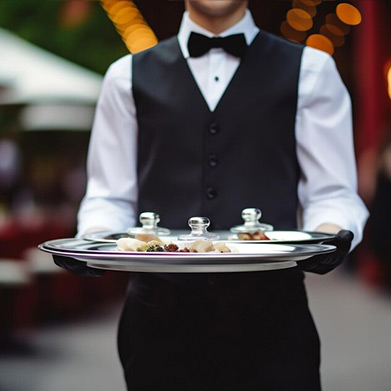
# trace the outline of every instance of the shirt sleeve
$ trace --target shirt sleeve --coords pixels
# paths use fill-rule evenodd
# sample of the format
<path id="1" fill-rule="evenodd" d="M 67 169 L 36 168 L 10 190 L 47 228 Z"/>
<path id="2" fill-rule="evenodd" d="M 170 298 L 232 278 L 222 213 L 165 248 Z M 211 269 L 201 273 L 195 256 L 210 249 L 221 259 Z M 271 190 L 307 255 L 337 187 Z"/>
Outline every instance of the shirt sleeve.
<path id="1" fill-rule="evenodd" d="M 351 104 L 350 96 L 340 77 L 333 59 L 327 54 L 307 46 L 304 50 L 300 76 L 296 125 L 297 155 L 301 171 L 301 175 L 298 187 L 298 195 L 302 210 L 302 225 L 305 230 L 314 231 L 320 224 L 329 223 L 335 224 L 354 233 L 353 248 L 362 240 L 363 229 L 368 216 L 367 209 L 357 193 L 357 178 L 353 139 Z"/>
<path id="2" fill-rule="evenodd" d="M 137 138 L 138 130 L 136 118 L 136 110 L 132 93 L 131 68 L 131 55 L 127 55 L 111 65 L 104 78 L 102 87 L 95 114 L 88 153 L 87 166 L 88 180 L 86 194 L 82 201 L 78 215 L 78 236 L 90 228 L 99 227 L 111 230 L 123 230 L 135 225 L 136 219 L 137 193 L 137 175 L 136 171 L 137 153 Z"/>

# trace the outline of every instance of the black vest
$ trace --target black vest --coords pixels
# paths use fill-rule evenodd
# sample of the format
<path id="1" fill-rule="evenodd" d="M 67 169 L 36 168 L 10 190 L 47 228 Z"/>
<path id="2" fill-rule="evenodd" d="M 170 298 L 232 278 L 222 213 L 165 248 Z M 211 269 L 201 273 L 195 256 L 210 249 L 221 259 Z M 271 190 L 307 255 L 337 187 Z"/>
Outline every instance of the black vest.
<path id="1" fill-rule="evenodd" d="M 187 228 L 187 219 L 192 216 L 207 216 L 212 220 L 212 229 L 227 229 L 241 223 L 240 211 L 247 207 L 259 207 L 263 213 L 262 221 L 273 224 L 276 229 L 296 229 L 296 213 L 298 204 L 297 189 L 299 174 L 296 152 L 295 129 L 298 83 L 302 52 L 302 47 L 261 31 L 252 43 L 214 112 L 210 111 L 182 54 L 176 37 L 169 39 L 150 49 L 133 56 L 133 94 L 135 101 L 139 128 L 138 145 L 138 161 L 139 211 L 154 211 L 160 214 L 162 225 L 173 229 Z"/>

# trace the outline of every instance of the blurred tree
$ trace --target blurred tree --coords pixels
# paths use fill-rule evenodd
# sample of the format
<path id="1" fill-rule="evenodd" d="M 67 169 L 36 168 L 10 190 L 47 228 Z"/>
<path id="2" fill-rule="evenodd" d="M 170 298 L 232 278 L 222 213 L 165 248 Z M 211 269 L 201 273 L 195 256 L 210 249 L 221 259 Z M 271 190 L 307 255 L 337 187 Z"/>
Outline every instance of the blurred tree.
<path id="1" fill-rule="evenodd" d="M 0 0 L 0 27 L 10 30 L 25 39 L 45 49 L 102 74 L 112 62 L 128 52 L 119 35 L 98 1 L 76 0 L 53 1 L 19 0 Z"/>

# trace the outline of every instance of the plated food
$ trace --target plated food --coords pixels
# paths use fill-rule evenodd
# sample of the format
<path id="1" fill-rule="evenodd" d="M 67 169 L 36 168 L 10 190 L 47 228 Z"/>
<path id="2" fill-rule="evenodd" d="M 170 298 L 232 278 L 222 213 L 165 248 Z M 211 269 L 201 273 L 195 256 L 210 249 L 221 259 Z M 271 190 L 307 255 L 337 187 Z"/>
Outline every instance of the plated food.
<path id="1" fill-rule="evenodd" d="M 255 231 L 257 232 L 238 233 L 237 236 L 239 240 L 257 240 L 255 241 L 264 240 L 272 240 L 262 231 Z"/>
<path id="2" fill-rule="evenodd" d="M 197 240 L 190 242 L 180 242 L 174 243 L 172 242 L 166 243 L 156 236 L 150 240 L 140 240 L 140 237 L 135 239 L 131 238 L 122 238 L 117 241 L 117 251 L 134 252 L 156 252 L 177 253 L 175 252 L 184 253 L 230 253 L 231 249 L 223 242 L 214 242 L 205 239 Z M 149 238 L 144 238 L 145 239 L 151 239 Z"/>

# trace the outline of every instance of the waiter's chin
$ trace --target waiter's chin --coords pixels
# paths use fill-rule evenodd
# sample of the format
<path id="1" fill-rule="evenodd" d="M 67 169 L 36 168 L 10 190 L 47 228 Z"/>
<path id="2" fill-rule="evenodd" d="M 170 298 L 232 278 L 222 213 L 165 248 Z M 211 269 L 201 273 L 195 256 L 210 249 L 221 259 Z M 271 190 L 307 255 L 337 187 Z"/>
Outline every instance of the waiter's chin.
<path id="1" fill-rule="evenodd" d="M 226 16 L 231 14 L 242 8 L 243 9 L 247 8 L 248 0 L 186 0 L 186 4 L 188 8 L 193 8 L 200 12 L 205 14 L 209 16 Z"/>

